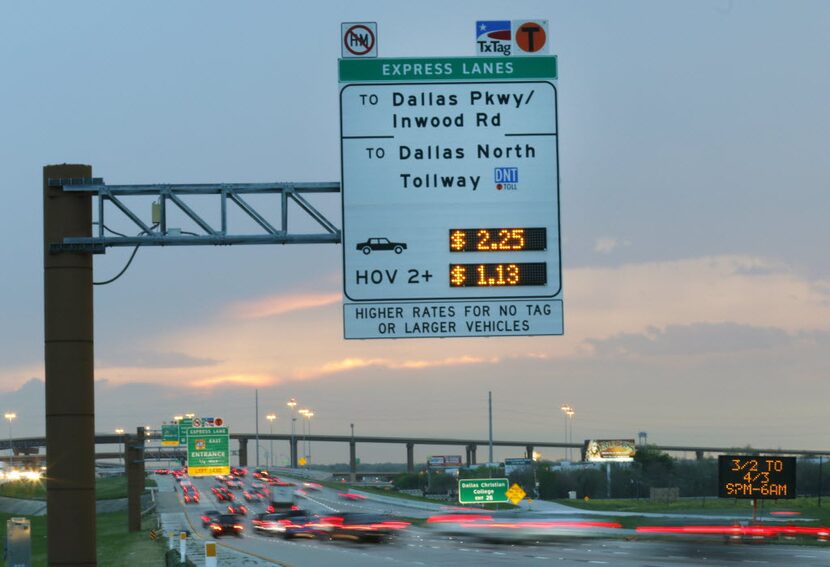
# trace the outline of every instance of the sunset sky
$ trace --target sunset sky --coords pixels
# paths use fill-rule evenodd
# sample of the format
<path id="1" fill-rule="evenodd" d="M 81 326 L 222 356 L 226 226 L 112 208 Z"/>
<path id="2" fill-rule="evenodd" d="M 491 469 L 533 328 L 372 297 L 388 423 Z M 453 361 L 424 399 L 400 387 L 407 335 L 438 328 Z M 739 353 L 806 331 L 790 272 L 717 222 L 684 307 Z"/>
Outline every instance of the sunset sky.
<path id="1" fill-rule="evenodd" d="M 289 397 L 314 410 L 313 433 L 364 434 L 487 438 L 487 391 L 493 391 L 495 438 L 536 441 L 564 439 L 563 402 L 575 406 L 574 439 L 632 437 L 645 430 L 651 443 L 826 449 L 830 398 L 830 221 L 830 162 L 827 158 L 830 5 L 825 2 L 686 1 L 674 2 L 432 1 L 413 3 L 356 0 L 349 2 L 5 2 L 1 8 L 0 158 L 5 212 L 0 239 L 0 410 L 17 412 L 14 435 L 43 435 L 43 289 L 41 167 L 56 163 L 86 163 L 109 184 L 286 181 L 340 181 L 338 66 L 340 22 L 377 21 L 381 57 L 473 56 L 476 20 L 536 18 L 549 20 L 551 52 L 559 57 L 559 140 L 565 333 L 562 337 L 343 341 L 341 253 L 338 245 L 142 248 L 123 278 L 95 289 L 96 430 L 160 423 L 184 412 L 224 417 L 234 431 L 254 431 L 254 389 L 259 389 L 261 432 L 269 429 L 263 415 L 276 410 L 275 432 L 290 431 Z M 131 251 L 120 247 L 95 258 L 96 281 L 120 272 Z M 340 226 L 340 196 L 323 194 L 313 202 Z M 360 448 L 363 460 L 404 460 L 403 449 Z M 344 461 L 346 448 L 319 446 L 316 461 Z M 418 460 L 448 449 L 422 448 Z"/>

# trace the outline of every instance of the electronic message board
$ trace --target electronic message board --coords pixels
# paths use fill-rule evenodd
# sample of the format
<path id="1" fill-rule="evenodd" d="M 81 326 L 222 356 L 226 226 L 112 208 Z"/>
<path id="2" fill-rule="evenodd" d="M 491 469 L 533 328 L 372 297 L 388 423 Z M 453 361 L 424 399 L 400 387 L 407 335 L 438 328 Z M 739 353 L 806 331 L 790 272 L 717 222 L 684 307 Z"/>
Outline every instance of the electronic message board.
<path id="1" fill-rule="evenodd" d="M 796 459 L 792 457 L 722 455 L 718 457 L 719 477 L 719 497 L 726 498 L 753 499 L 791 499 L 796 497 Z"/>
<path id="2" fill-rule="evenodd" d="M 556 69 L 556 57 L 451 58 L 341 60 L 340 79 L 343 224 L 344 329 L 346 338 L 399 338 L 513 335 L 558 335 L 563 333 L 559 208 L 559 168 Z"/>

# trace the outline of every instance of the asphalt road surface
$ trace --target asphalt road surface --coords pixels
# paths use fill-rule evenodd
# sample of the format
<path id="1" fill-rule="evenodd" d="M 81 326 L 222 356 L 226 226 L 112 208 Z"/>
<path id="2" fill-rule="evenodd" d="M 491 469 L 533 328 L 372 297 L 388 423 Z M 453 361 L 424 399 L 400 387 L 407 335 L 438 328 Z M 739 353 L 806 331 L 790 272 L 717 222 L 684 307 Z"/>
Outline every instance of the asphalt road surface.
<path id="1" fill-rule="evenodd" d="M 556 540 L 537 543 L 488 543 L 462 536 L 450 536 L 428 528 L 411 526 L 389 544 L 361 544 L 341 541 L 295 540 L 288 541 L 256 533 L 249 522 L 255 513 L 263 511 L 267 503 L 246 503 L 250 508 L 243 538 L 223 537 L 218 540 L 220 565 L 283 565 L 293 567 L 327 567 L 340 565 L 350 567 L 399 566 L 455 566 L 542 565 L 554 562 L 559 565 L 600 565 L 650 567 L 663 566 L 711 566 L 792 565 L 811 567 L 830 567 L 830 547 L 814 546 L 758 544 L 727 544 L 722 541 L 671 541 L 597 537 Z M 296 503 L 314 513 L 327 514 L 337 511 L 356 511 L 390 514 L 407 518 L 423 518 L 436 513 L 442 506 L 429 504 L 398 502 L 392 499 L 369 496 L 366 500 L 350 501 L 343 498 L 334 489 L 325 488 L 319 491 L 308 491 L 308 498 L 298 498 Z M 200 489 L 202 499 L 199 504 L 184 504 L 179 490 L 174 499 L 170 493 L 162 510 L 182 512 L 196 539 L 211 541 L 210 532 L 201 525 L 200 515 L 209 509 L 224 510 L 228 503 L 217 502 L 210 489 L 217 482 L 211 477 L 190 480 Z M 158 477 L 160 492 L 170 491 L 175 483 L 171 477 Z M 243 480 L 247 488 L 253 479 L 248 477 Z M 241 501 L 241 490 L 236 490 Z"/>

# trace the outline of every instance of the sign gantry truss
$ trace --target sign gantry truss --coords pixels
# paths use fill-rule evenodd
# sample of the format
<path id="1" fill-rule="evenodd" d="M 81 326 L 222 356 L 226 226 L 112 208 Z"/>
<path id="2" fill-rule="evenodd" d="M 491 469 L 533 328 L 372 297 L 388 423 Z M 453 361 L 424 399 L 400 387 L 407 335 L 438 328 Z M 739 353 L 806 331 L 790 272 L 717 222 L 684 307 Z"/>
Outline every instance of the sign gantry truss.
<path id="1" fill-rule="evenodd" d="M 50 252 L 75 252 L 104 253 L 108 246 L 155 246 L 268 244 L 341 243 L 341 231 L 305 198 L 310 194 L 340 193 L 339 182 L 301 182 L 190 184 L 108 185 L 100 178 L 61 178 L 48 180 L 49 187 L 62 187 L 65 192 L 85 192 L 97 197 L 97 235 L 89 237 L 65 237 L 63 243 L 50 243 Z M 212 225 L 187 202 L 189 197 L 218 195 L 219 226 Z M 229 234 L 228 211 L 235 208 L 239 210 L 261 228 L 261 232 L 250 234 Z M 289 233 L 288 211 L 297 208 L 319 225 L 324 230 L 314 233 Z M 114 209 L 135 225 L 137 235 L 108 235 L 106 213 Z M 273 212 L 255 208 L 243 195 L 249 195 L 278 194 L 280 199 L 278 224 L 269 220 Z M 141 196 L 155 198 L 152 222 L 146 223 L 147 209 L 138 212 L 122 200 L 126 196 Z M 199 228 L 192 232 L 170 227 L 168 222 L 171 209 L 182 214 Z M 298 207 L 288 207 L 292 202 Z"/>

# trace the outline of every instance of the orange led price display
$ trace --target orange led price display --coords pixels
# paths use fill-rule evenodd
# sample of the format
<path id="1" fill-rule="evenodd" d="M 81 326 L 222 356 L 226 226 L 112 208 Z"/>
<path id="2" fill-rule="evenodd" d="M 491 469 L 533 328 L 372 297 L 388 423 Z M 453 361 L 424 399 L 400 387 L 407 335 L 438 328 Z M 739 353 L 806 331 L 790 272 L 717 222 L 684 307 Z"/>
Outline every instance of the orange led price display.
<path id="1" fill-rule="evenodd" d="M 449 252 L 500 252 L 523 251 L 543 251 L 547 249 L 547 228 L 455 228 L 449 230 Z"/>
<path id="2" fill-rule="evenodd" d="M 764 499 L 796 498 L 796 459 L 792 457 L 773 457 L 722 455 L 718 457 L 719 473 L 719 496 L 723 498 Z"/>
<path id="3" fill-rule="evenodd" d="M 449 282 L 451 287 L 501 287 L 524 286 L 536 286 L 547 285 L 547 265 L 544 261 L 534 263 L 492 263 L 470 264 L 450 264 L 449 269 Z"/>

